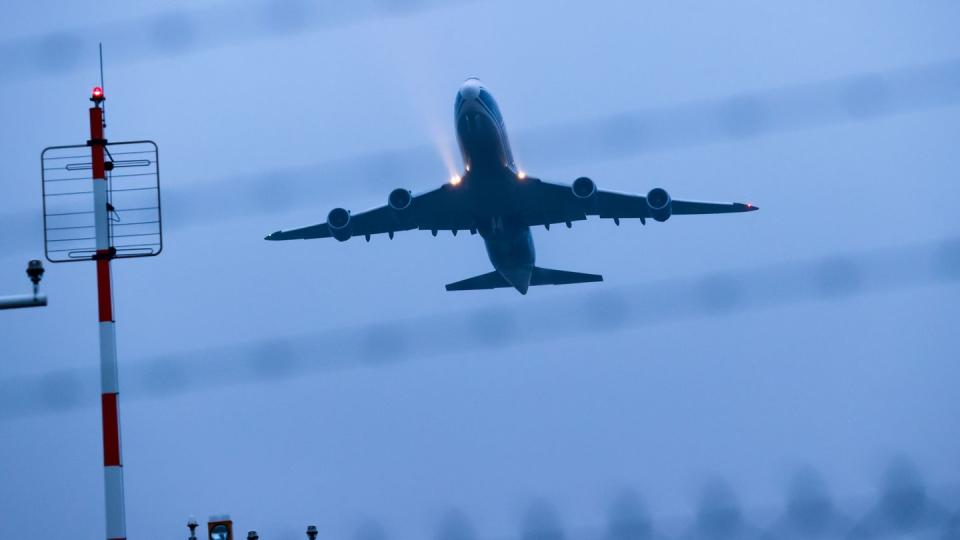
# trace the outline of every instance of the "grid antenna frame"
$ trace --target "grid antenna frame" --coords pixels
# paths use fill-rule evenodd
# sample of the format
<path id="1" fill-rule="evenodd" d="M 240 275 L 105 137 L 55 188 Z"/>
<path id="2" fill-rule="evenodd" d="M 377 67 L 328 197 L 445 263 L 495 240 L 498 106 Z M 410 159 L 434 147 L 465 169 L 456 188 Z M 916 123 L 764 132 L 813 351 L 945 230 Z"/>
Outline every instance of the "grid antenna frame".
<path id="1" fill-rule="evenodd" d="M 156 143 L 149 140 L 108 142 L 104 145 L 106 157 L 105 166 L 108 185 L 108 202 L 110 206 L 109 243 L 114 258 L 130 258 L 156 256 L 162 251 L 163 244 L 158 152 Z M 96 258 L 95 217 L 92 162 L 89 144 L 47 147 L 41 152 L 41 171 L 44 226 L 44 249 L 47 260 L 54 263 L 65 262 L 90 261 Z"/>

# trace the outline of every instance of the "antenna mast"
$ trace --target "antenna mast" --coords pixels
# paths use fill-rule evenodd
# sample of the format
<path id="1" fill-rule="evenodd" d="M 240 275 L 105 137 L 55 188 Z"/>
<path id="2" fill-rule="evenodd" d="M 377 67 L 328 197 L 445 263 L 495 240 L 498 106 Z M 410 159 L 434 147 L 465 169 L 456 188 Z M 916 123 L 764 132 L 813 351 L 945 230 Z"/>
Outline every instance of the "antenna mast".
<path id="1" fill-rule="evenodd" d="M 98 43 L 99 57 L 100 88 L 104 90 L 104 80 L 103 57 L 103 53 L 102 42 Z M 107 127 L 106 118 L 106 108 L 105 103 L 102 103 L 103 117 L 103 127 Z"/>

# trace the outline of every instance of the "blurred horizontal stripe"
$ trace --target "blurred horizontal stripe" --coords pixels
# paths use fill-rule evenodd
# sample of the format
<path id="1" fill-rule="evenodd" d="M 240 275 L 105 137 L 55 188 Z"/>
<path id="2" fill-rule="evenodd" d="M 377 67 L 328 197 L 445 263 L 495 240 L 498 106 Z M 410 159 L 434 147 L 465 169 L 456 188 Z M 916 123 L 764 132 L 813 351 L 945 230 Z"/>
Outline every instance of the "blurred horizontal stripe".
<path id="1" fill-rule="evenodd" d="M 106 61 L 110 64 L 142 61 L 157 56 L 171 56 L 253 40 L 272 38 L 370 20 L 414 14 L 422 11 L 467 3 L 471 0 L 447 2 L 436 0 L 352 0 L 348 2 L 312 2 L 308 0 L 270 0 L 256 3 L 228 2 L 219 6 L 184 10 L 170 10 L 154 15 L 114 21 L 96 26 L 80 27 L 33 36 L 0 41 L 0 57 L 4 58 L 4 69 L 0 70 L 0 84 L 30 77 L 61 74 L 79 68 L 96 66 L 98 39 L 105 44 Z"/>
<path id="2" fill-rule="evenodd" d="M 929 285 L 954 286 L 960 279 L 960 236 L 932 244 L 926 243 L 858 253 L 842 253 L 777 265 L 621 287 L 585 288 L 564 297 L 527 303 L 521 308 L 491 307 L 403 320 L 375 322 L 367 325 L 289 338 L 278 338 L 124 363 L 122 369 L 125 399 L 158 398 L 204 389 L 211 379 L 222 385 L 262 382 L 297 377 L 315 372 L 367 368 L 465 350 L 506 347 L 527 342 L 602 332 L 692 318 L 717 316 L 802 302 L 840 300 L 855 296 Z M 97 371 L 93 365 L 88 369 L 52 371 L 42 375 L 0 379 L 0 419 L 39 413 L 49 413 L 98 404 Z M 538 321 L 535 325 L 519 325 L 519 321 Z"/>
<path id="3" fill-rule="evenodd" d="M 592 161 L 734 140 L 739 141 L 792 130 L 819 128 L 847 122 L 859 122 L 894 114 L 960 104 L 960 59 L 952 61 L 879 73 L 866 73 L 838 79 L 683 104 L 671 107 L 622 113 L 577 123 L 558 125 L 518 133 L 513 139 L 518 154 L 528 163 L 577 164 L 580 172 Z M 336 204 L 346 204 L 353 194 L 382 193 L 384 202 L 389 191 L 399 186 L 421 191 L 440 185 L 448 174 L 436 158 L 433 147 L 426 145 L 388 152 L 381 152 L 296 167 L 274 169 L 211 181 L 178 179 L 177 187 L 163 187 L 170 181 L 161 177 L 164 226 L 169 228 L 253 215 L 268 215 L 305 207 L 316 207 L 320 216 Z M 42 230 L 42 221 L 38 211 L 0 215 L 0 230 Z M 27 234 L 5 238 L 8 251 L 35 249 Z M 180 159 L 166 154 L 165 160 Z"/>

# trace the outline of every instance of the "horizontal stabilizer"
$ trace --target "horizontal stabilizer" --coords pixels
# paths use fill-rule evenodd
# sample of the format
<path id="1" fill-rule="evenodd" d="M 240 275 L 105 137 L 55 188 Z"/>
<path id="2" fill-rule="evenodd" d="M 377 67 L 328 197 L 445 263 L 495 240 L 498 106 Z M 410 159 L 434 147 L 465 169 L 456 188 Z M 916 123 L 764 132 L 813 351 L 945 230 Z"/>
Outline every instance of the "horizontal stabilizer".
<path id="1" fill-rule="evenodd" d="M 529 286 L 546 285 L 557 285 L 604 281 L 601 275 L 533 267 Z M 516 286 L 507 281 L 499 272 L 495 271 L 445 285 L 447 291 L 455 291 L 489 289 L 512 287 Z M 526 293 L 526 286 L 522 292 Z"/>
<path id="2" fill-rule="evenodd" d="M 495 271 L 452 283 L 446 285 L 446 291 L 453 291 L 487 289 L 501 288 L 508 287 L 512 287 L 499 272 Z"/>
<path id="3" fill-rule="evenodd" d="M 556 285 L 603 281 L 602 275 L 550 269 L 537 267 L 534 267 L 530 284 L 531 286 L 542 285 Z"/>

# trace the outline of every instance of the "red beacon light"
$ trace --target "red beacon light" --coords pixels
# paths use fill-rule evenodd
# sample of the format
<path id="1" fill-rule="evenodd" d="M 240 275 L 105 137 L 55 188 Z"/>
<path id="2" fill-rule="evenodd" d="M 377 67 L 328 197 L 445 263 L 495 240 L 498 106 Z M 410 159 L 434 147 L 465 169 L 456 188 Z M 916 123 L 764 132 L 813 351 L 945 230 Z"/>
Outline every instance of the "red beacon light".
<path id="1" fill-rule="evenodd" d="M 91 95 L 91 101 L 102 101 L 104 98 L 103 90 L 101 87 L 97 86 L 93 88 Z"/>

